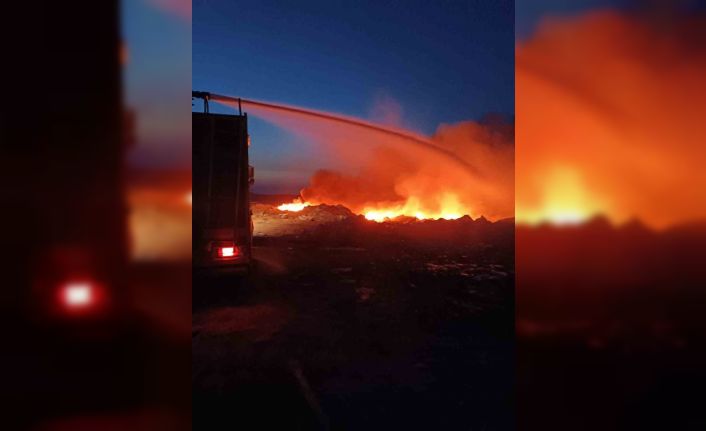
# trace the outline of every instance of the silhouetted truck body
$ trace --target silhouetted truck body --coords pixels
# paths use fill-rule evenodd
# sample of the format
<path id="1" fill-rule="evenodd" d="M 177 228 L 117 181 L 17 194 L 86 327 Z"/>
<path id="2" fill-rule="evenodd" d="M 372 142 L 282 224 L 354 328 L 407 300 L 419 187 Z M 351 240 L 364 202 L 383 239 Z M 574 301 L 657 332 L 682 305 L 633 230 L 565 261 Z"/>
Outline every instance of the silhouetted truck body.
<path id="1" fill-rule="evenodd" d="M 250 198 L 249 187 L 252 181 L 252 171 L 248 163 L 248 146 L 247 115 L 230 115 L 192 112 L 193 176 L 193 268 L 198 272 L 228 273 L 249 271 L 251 263 L 252 226 L 249 202 Z"/>

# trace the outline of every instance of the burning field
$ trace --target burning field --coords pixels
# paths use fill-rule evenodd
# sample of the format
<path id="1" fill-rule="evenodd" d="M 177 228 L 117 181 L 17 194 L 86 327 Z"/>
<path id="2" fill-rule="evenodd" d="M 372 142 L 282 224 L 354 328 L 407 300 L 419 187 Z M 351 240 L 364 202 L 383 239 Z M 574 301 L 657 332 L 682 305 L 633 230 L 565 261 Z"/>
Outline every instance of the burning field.
<path id="1" fill-rule="evenodd" d="M 297 198 L 291 203 L 275 205 L 255 201 L 251 207 L 253 215 L 254 236 L 271 237 L 304 234 L 333 225 L 343 226 L 352 223 L 361 223 L 365 224 L 378 223 L 383 223 L 388 226 L 413 224 L 419 226 L 423 225 L 430 226 L 439 222 L 463 219 L 465 221 L 473 221 L 469 216 L 456 216 L 451 218 L 425 219 L 395 214 L 381 214 L 377 212 L 367 212 L 363 214 L 355 214 L 349 209 L 342 205 L 330 205 L 324 204 L 314 205 L 307 203 L 301 203 Z"/>
<path id="2" fill-rule="evenodd" d="M 264 119 L 304 139 L 319 151 L 327 161 L 326 166 L 317 168 L 297 199 L 281 203 L 280 210 L 298 212 L 311 205 L 340 205 L 359 215 L 378 222 L 399 217 L 422 220 L 433 219 L 456 219 L 466 216 L 477 218 L 482 216 L 492 221 L 514 216 L 514 126 L 498 116 L 491 115 L 482 120 L 440 125 L 432 137 L 423 136 L 395 125 L 381 125 L 345 116 L 285 105 L 249 100 L 240 100 L 250 114 Z M 214 100 L 235 107 L 236 99 L 214 95 Z"/>
<path id="3" fill-rule="evenodd" d="M 255 201 L 251 207 L 253 215 L 254 237 L 278 237 L 308 235 L 316 235 L 322 232 L 338 230 L 341 237 L 357 234 L 359 229 L 368 232 L 381 232 L 390 231 L 402 237 L 408 237 L 419 241 L 432 240 L 441 246 L 447 242 L 467 242 L 472 240 L 472 233 L 477 226 L 514 226 L 514 220 L 510 218 L 492 222 L 483 217 L 473 219 L 467 215 L 447 218 L 427 219 L 402 215 L 395 215 L 391 217 L 376 217 L 377 214 L 366 213 L 357 215 L 342 205 L 314 205 L 293 203 L 276 205 Z"/>
<path id="4" fill-rule="evenodd" d="M 481 116 L 488 106 L 469 111 L 465 100 L 452 118 L 473 120 L 436 123 L 423 133 L 401 120 L 399 105 L 390 100 L 371 121 L 279 103 L 209 94 L 209 100 L 240 111 L 298 139 L 302 151 L 271 161 L 288 181 L 290 170 L 303 173 L 301 182 L 283 181 L 281 189 L 293 195 L 284 196 L 251 195 L 255 271 L 245 280 L 211 280 L 194 282 L 193 385 L 194 428 L 319 429 L 514 429 L 514 122 L 497 114 Z M 275 147 L 271 136 L 253 134 L 249 153 L 255 170 L 253 192 L 263 191 L 272 167 L 258 165 L 259 148 Z"/>
<path id="5" fill-rule="evenodd" d="M 440 125 L 432 136 L 424 136 L 396 125 L 380 125 L 355 118 L 279 104 L 210 95 L 213 100 L 236 108 L 240 103 L 247 112 L 303 138 L 325 162 L 311 169 L 308 184 L 295 195 L 250 195 L 254 234 L 253 253 L 258 266 L 246 280 L 213 280 L 194 282 L 193 380 L 194 424 L 207 429 L 225 425 L 279 429 L 414 429 L 453 428 L 464 423 L 468 428 L 511 429 L 513 404 L 514 282 L 513 125 L 493 115 L 479 121 Z M 241 406 L 238 418 L 232 418 L 232 405 Z M 277 409 L 278 415 L 262 415 L 262 409 Z"/>

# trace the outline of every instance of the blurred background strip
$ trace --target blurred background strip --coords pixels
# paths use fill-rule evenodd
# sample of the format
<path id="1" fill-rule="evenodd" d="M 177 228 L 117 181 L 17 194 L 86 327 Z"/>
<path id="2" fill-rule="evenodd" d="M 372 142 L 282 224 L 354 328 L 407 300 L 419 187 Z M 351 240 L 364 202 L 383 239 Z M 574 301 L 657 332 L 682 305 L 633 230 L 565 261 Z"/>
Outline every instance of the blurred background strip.
<path id="1" fill-rule="evenodd" d="M 3 13 L 2 38 L 7 61 L 2 71 L 6 99 L 1 112 L 0 130 L 3 146 L 1 199 L 4 221 L 3 264 L 5 275 L 0 303 L 5 326 L 2 403 L 5 429 L 187 429 L 190 425 L 189 361 L 190 297 L 190 125 L 186 103 L 191 71 L 190 1 L 113 1 L 39 2 L 9 5 Z"/>
<path id="2" fill-rule="evenodd" d="M 706 17 L 702 1 L 516 1 L 516 223 L 518 379 L 518 423 L 522 429 L 560 430 L 627 429 L 705 429 L 706 420 L 703 416 L 706 350 L 702 305 L 705 300 L 703 254 L 706 241 L 705 157 L 706 73 Z"/>

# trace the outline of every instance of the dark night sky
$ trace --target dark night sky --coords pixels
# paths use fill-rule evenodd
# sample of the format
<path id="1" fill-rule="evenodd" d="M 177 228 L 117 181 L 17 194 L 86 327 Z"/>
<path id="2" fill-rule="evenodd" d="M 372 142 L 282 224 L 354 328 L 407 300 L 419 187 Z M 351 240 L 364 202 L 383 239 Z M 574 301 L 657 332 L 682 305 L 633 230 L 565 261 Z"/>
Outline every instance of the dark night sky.
<path id="1" fill-rule="evenodd" d="M 370 113 L 376 100 L 393 99 L 402 107 L 402 124 L 425 134 L 432 134 L 439 124 L 480 118 L 489 111 L 512 115 L 514 108 L 514 9 L 512 0 L 436 1 L 274 1 L 266 0 L 242 2 L 234 1 L 193 0 L 193 89 L 291 104 L 371 119 Z M 294 137 L 257 119 L 250 119 L 250 131 L 253 141 L 252 158 L 260 173 L 277 176 L 273 169 L 289 156 L 301 151 Z"/>

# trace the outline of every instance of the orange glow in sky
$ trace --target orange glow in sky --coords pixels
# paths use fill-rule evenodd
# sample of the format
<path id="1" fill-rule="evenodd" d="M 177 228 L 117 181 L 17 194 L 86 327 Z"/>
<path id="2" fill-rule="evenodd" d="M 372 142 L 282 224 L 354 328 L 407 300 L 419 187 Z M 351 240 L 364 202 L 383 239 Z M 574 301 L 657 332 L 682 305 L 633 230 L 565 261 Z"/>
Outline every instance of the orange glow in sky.
<path id="1" fill-rule="evenodd" d="M 706 50 L 694 48 L 694 35 L 706 35 L 704 21 L 685 21 L 668 32 L 637 16 L 602 10 L 574 17 L 548 19 L 540 24 L 534 35 L 518 44 L 516 50 L 516 76 L 515 210 L 518 223 L 579 223 L 599 214 L 618 224 L 634 218 L 657 229 L 706 218 L 706 200 L 703 195 L 706 184 L 706 170 L 702 167 L 706 156 L 706 79 Z"/>

